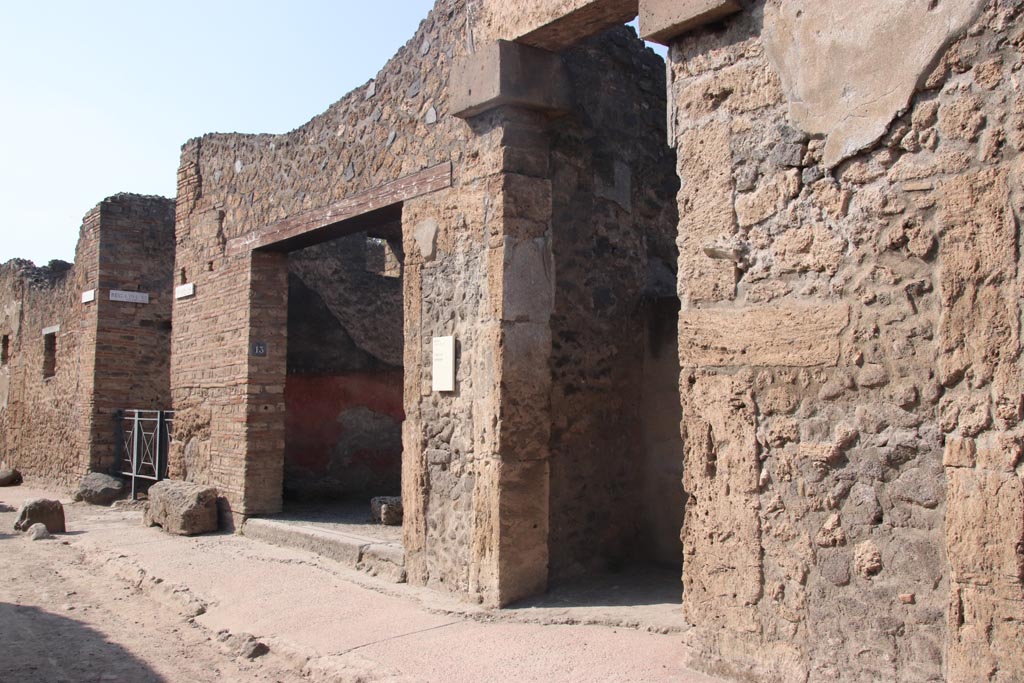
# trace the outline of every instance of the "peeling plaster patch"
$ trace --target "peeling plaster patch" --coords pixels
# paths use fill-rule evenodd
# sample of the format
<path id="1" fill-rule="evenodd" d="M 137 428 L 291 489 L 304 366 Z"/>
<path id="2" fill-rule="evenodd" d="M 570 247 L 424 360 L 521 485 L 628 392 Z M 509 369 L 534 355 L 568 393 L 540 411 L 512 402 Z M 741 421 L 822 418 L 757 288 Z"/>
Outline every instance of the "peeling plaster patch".
<path id="1" fill-rule="evenodd" d="M 879 140 L 895 116 L 907 108 L 918 84 L 929 73 L 941 52 L 967 29 L 985 4 L 984 0 L 940 0 L 936 3 L 883 0 L 783 0 L 780 6 L 770 5 L 765 12 L 764 39 L 768 56 L 781 79 L 789 103 L 791 121 L 807 133 L 828 135 L 823 162 L 830 168 Z"/>
<path id="2" fill-rule="evenodd" d="M 436 244 L 439 227 L 438 221 L 431 219 L 427 219 L 417 225 L 414 231 L 414 237 L 424 260 L 429 261 L 433 260 L 436 254 Z"/>

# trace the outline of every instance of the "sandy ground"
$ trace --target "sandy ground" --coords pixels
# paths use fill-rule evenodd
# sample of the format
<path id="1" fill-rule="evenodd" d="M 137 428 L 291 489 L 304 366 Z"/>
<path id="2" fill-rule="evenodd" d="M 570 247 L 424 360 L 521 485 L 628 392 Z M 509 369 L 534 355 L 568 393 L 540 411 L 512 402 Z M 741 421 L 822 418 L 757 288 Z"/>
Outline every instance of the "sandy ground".
<path id="1" fill-rule="evenodd" d="M 316 556 L 225 533 L 187 540 L 141 526 L 141 512 L 70 504 L 66 497 L 24 487 L 0 489 L 0 501 L 13 509 L 0 513 L 0 683 L 48 683 L 88 681 L 169 682 L 246 681 L 367 683 L 598 682 L 717 683 L 684 667 L 685 652 L 661 605 L 635 607 L 636 619 L 626 618 L 621 607 L 601 605 L 601 601 L 573 601 L 570 595 L 493 613 L 432 591 L 382 582 Z M 13 532 L 15 510 L 24 500 L 37 497 L 62 498 L 70 533 L 35 543 Z M 268 646 L 270 652 L 254 659 L 247 658 L 256 642 Z"/>

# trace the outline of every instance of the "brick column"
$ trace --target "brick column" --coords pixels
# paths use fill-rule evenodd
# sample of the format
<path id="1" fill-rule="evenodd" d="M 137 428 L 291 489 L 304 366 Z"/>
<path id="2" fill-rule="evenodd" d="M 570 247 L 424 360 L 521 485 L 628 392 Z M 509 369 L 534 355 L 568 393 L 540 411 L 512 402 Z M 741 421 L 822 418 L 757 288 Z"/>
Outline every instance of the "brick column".
<path id="1" fill-rule="evenodd" d="M 287 324 L 288 262 L 286 253 L 256 251 L 251 254 L 250 268 L 249 319 L 248 355 L 246 391 L 244 395 L 246 447 L 244 462 L 244 486 L 242 512 L 246 515 L 281 512 L 285 439 L 285 406 L 284 393 L 287 369 Z"/>

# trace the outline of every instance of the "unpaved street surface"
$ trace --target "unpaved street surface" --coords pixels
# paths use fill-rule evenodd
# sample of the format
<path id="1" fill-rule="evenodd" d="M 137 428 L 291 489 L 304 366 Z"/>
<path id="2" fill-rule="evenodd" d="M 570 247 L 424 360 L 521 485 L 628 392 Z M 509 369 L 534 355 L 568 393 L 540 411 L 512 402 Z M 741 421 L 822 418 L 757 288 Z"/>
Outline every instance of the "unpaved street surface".
<path id="1" fill-rule="evenodd" d="M 270 662 L 253 663 L 237 656 L 206 629 L 183 617 L 127 582 L 97 572 L 96 567 L 87 563 L 78 542 L 86 531 L 43 541 L 30 541 L 13 532 L 15 512 L 0 513 L 0 611 L 0 640 L 4 654 L 0 661 L 0 683 L 122 682 L 126 683 L 256 681 L 288 683 L 303 680 L 298 673 Z M 0 490 L 0 501 L 10 499 Z"/>
<path id="2" fill-rule="evenodd" d="M 489 681 L 619 683 L 719 683 L 686 668 L 680 633 L 661 634 L 619 625 L 571 625 L 576 613 L 528 609 L 491 612 L 427 590 L 382 582 L 311 554 L 270 546 L 241 536 L 224 534 L 192 539 L 175 537 L 141 526 L 141 512 L 70 504 L 64 499 L 69 534 L 34 542 L 13 532 L 14 511 L 0 512 L 0 634 L 4 655 L 0 659 L 0 683 L 51 683 L 67 681 L 187 682 L 228 681 L 339 683 L 485 683 Z M 0 502 L 15 509 L 26 498 L 59 496 L 25 487 L 0 490 Z"/>

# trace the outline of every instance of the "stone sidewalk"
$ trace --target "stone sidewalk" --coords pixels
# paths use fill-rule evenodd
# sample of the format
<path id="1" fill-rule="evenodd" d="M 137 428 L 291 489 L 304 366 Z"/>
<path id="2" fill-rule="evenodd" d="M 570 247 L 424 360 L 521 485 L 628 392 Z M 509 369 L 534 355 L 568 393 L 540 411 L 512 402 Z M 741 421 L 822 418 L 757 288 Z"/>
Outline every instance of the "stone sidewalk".
<path id="1" fill-rule="evenodd" d="M 600 613 L 529 609 L 490 611 L 460 602 L 434 591 L 387 583 L 307 552 L 268 545 L 242 536 L 223 534 L 191 539 L 170 536 L 158 529 L 142 527 L 140 511 L 69 504 L 69 498 L 26 487 L 0 489 L 0 501 L 15 507 L 28 498 L 47 496 L 64 499 L 69 535 L 62 537 L 94 567 L 101 580 L 124 580 L 151 594 L 153 598 L 214 635 L 225 632 L 244 640 L 248 634 L 269 646 L 272 656 L 314 681 L 383 681 L 455 683 L 491 681 L 544 682 L 638 682 L 711 683 L 718 681 L 687 669 L 680 634 L 662 626 L 647 627 L 670 631 L 666 635 L 620 625 L 579 625 L 588 621 L 615 623 L 614 617 Z M 652 618 L 655 624 L 666 620 L 656 609 Z"/>

